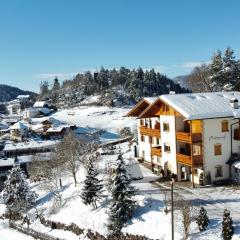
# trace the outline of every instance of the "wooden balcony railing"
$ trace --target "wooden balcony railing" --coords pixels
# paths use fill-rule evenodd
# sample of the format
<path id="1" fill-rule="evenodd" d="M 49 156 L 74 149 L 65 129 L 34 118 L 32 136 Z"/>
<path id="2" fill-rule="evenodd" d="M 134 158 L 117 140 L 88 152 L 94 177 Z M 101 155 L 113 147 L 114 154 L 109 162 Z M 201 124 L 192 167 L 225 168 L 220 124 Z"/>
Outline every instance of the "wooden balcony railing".
<path id="1" fill-rule="evenodd" d="M 162 157 L 162 152 L 161 147 L 152 147 L 151 150 L 151 155 Z"/>
<path id="2" fill-rule="evenodd" d="M 192 142 L 201 142 L 202 140 L 202 134 L 200 133 L 194 133 L 190 134 L 192 133 L 181 132 L 177 132 L 176 135 L 177 140 L 180 141 L 191 143 Z"/>
<path id="3" fill-rule="evenodd" d="M 155 129 L 149 128 L 145 126 L 140 126 L 140 134 L 142 135 L 146 135 L 148 136 L 160 138 L 160 129 Z"/>
<path id="4" fill-rule="evenodd" d="M 197 156 L 193 156 L 193 160 L 192 162 L 191 156 L 186 155 L 178 153 L 177 154 L 177 162 L 188 165 L 188 166 L 192 166 L 201 165 L 203 164 L 203 159 L 202 155 Z"/>

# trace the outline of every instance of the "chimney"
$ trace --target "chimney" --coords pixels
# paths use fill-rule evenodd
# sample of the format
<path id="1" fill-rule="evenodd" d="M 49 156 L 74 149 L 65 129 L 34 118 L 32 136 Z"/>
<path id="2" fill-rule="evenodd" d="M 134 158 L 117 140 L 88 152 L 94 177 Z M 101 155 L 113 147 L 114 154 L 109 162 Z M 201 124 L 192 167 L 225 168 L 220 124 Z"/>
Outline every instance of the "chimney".
<path id="1" fill-rule="evenodd" d="M 235 109 L 238 109 L 239 108 L 238 99 L 234 98 L 230 99 L 230 106 Z"/>

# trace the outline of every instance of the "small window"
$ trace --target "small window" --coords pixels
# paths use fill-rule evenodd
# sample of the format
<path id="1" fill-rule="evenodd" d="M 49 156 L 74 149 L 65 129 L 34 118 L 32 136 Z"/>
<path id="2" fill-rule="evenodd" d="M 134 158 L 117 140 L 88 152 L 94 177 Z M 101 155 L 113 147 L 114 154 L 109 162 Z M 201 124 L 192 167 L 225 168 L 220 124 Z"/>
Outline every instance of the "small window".
<path id="1" fill-rule="evenodd" d="M 152 144 L 152 138 L 153 137 L 149 136 L 149 143 Z"/>
<path id="2" fill-rule="evenodd" d="M 193 156 L 200 156 L 201 154 L 201 144 L 193 144 Z"/>
<path id="3" fill-rule="evenodd" d="M 160 139 L 158 138 L 156 138 L 156 145 L 159 145 L 160 143 Z"/>
<path id="4" fill-rule="evenodd" d="M 140 126 L 144 126 L 144 119 L 140 119 Z"/>
<path id="5" fill-rule="evenodd" d="M 221 144 L 215 144 L 214 147 L 214 153 L 217 157 L 217 155 L 222 155 L 222 148 Z"/>
<path id="6" fill-rule="evenodd" d="M 169 132 L 169 123 L 163 123 L 163 131 L 168 132 Z"/>
<path id="7" fill-rule="evenodd" d="M 145 138 L 142 134 L 141 136 L 141 141 L 144 142 L 145 140 Z"/>
<path id="8" fill-rule="evenodd" d="M 222 121 L 222 132 L 228 132 L 229 130 L 229 125 L 227 120 L 223 120 L 225 121 Z"/>
<path id="9" fill-rule="evenodd" d="M 171 152 L 170 145 L 168 144 L 164 144 L 164 152 L 166 152 L 170 153 Z"/>
<path id="10" fill-rule="evenodd" d="M 194 168 L 194 176 L 198 176 L 198 169 Z"/>
<path id="11" fill-rule="evenodd" d="M 215 177 L 222 177 L 222 166 L 216 166 L 216 172 Z"/>

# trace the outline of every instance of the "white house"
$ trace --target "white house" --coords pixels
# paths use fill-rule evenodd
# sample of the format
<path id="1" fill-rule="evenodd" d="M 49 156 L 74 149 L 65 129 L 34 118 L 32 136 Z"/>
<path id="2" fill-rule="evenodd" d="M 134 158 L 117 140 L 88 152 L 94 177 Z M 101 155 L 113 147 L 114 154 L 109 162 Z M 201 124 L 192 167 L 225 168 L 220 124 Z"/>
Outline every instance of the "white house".
<path id="1" fill-rule="evenodd" d="M 28 126 L 21 122 L 18 122 L 16 123 L 12 126 L 10 128 L 10 133 L 11 139 L 15 140 L 19 140 L 20 141 L 25 137 L 28 135 Z"/>
<path id="2" fill-rule="evenodd" d="M 11 115 L 18 115 L 21 111 L 21 105 L 19 101 L 15 100 L 10 102 L 9 103 L 7 106 L 8 113 Z"/>
<path id="3" fill-rule="evenodd" d="M 178 181 L 184 181 L 189 180 L 199 184 L 225 181 L 231 177 L 236 177 L 239 172 L 240 154 L 240 92 L 213 92 L 215 93 L 177 94 L 171 94 L 159 96 L 155 101 L 150 104 L 145 99 L 140 102 L 129 112 L 127 116 L 131 116 L 138 117 L 139 156 L 151 167 L 153 171 L 157 171 L 167 177 L 172 173 L 176 174 Z"/>

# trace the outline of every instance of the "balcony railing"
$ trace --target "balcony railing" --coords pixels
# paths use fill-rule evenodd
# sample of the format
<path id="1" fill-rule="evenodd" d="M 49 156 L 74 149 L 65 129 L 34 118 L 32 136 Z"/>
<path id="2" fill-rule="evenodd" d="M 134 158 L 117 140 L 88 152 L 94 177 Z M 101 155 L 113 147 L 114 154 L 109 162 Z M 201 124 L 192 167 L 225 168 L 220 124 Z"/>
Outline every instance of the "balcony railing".
<path id="1" fill-rule="evenodd" d="M 162 157 L 162 152 L 161 147 L 152 147 L 151 150 L 151 155 Z"/>
<path id="2" fill-rule="evenodd" d="M 198 165 L 202 165 L 203 163 L 203 159 L 202 155 L 197 156 L 193 156 L 193 160 L 191 157 L 191 156 L 179 153 L 177 153 L 177 162 L 191 166 L 194 165 L 194 166 Z"/>
<path id="3" fill-rule="evenodd" d="M 202 140 L 202 134 L 200 133 L 194 133 L 190 134 L 192 133 L 182 132 L 177 132 L 176 136 L 178 141 L 189 142 L 187 143 L 196 142 L 201 142 Z"/>
<path id="4" fill-rule="evenodd" d="M 145 126 L 141 126 L 140 129 L 140 134 L 142 135 L 146 135 L 148 136 L 160 138 L 160 129 L 155 128 L 153 129 L 154 128 L 149 128 Z"/>

